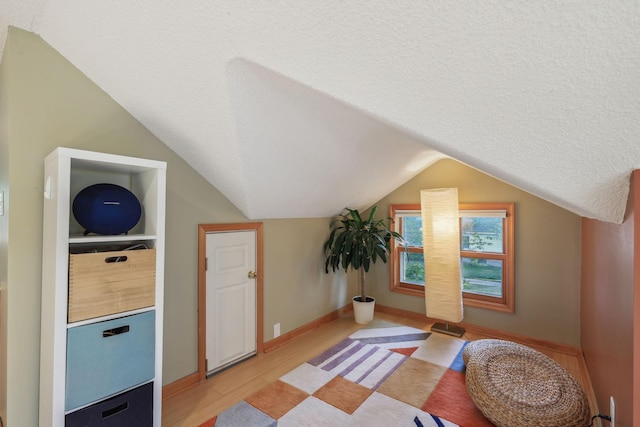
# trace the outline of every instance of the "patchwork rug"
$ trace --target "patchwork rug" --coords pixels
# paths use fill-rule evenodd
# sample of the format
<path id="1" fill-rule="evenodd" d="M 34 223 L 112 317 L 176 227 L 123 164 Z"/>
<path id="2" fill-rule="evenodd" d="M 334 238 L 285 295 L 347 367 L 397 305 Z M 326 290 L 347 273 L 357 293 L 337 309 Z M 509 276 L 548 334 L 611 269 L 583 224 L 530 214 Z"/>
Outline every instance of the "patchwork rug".
<path id="1" fill-rule="evenodd" d="M 405 426 L 410 427 L 493 426 L 475 407 L 466 390 L 464 375 L 464 364 L 461 357 L 466 341 L 445 335 L 404 326 L 374 321 L 370 326 L 359 330 L 343 341 L 286 374 L 273 383 L 203 424 L 199 427 L 255 426 L 259 427 L 342 426 Z"/>

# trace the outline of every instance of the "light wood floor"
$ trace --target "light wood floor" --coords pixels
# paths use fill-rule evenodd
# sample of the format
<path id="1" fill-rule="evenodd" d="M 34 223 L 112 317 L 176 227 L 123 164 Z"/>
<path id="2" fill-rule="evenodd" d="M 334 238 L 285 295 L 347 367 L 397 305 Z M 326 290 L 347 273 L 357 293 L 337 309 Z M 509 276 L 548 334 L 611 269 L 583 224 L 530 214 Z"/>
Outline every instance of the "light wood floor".
<path id="1" fill-rule="evenodd" d="M 362 326 L 355 323 L 351 313 L 321 326 L 268 353 L 260 354 L 235 366 L 217 374 L 189 389 L 164 401 L 163 408 L 163 427 L 188 427 L 197 426 L 247 397 L 318 354 L 347 337 Z M 566 368 L 581 384 L 587 392 L 592 408 L 592 414 L 597 413 L 591 385 L 583 358 L 557 352 L 536 346 L 536 349 L 543 352 Z M 385 320 L 421 329 L 428 330 L 432 324 L 389 314 L 376 312 L 376 320 Z M 486 338 L 492 338 L 491 336 L 466 333 L 464 339 L 471 340 Z"/>

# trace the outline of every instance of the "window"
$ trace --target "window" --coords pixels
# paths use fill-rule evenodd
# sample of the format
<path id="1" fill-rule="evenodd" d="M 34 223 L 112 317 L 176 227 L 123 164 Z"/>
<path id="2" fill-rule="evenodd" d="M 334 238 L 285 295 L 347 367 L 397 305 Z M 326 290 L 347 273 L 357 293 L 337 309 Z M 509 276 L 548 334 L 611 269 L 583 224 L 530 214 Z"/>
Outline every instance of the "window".
<path id="1" fill-rule="evenodd" d="M 477 203 L 473 204 L 461 203 L 459 207 L 460 211 L 460 243 L 461 269 L 463 285 L 463 300 L 465 305 L 486 308 L 510 313 L 514 312 L 514 203 Z M 390 205 L 390 215 L 392 219 L 394 230 L 403 235 L 409 245 L 407 251 L 392 239 L 392 250 L 390 259 L 391 275 L 391 291 L 424 297 L 424 256 L 422 244 L 422 221 L 419 204 Z"/>

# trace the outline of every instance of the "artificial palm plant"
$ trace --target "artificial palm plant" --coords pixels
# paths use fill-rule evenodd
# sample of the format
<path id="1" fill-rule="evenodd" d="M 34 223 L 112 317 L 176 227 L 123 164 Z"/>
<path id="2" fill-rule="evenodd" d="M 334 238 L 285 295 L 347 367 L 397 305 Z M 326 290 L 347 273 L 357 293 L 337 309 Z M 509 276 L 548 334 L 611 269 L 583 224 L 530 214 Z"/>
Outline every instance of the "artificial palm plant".
<path id="1" fill-rule="evenodd" d="M 357 210 L 346 208 L 344 213 L 337 216 L 331 223 L 331 232 L 323 247 L 326 258 L 325 263 L 325 270 L 327 274 L 330 268 L 334 271 L 342 269 L 346 272 L 350 267 L 360 272 L 360 295 L 358 301 L 365 302 L 373 299 L 366 297 L 365 277 L 371 265 L 379 259 L 386 263 L 389 254 L 391 238 L 395 238 L 400 243 L 406 247 L 406 242 L 400 234 L 388 228 L 384 220 L 375 218 L 377 208 L 375 205 L 365 221 Z"/>

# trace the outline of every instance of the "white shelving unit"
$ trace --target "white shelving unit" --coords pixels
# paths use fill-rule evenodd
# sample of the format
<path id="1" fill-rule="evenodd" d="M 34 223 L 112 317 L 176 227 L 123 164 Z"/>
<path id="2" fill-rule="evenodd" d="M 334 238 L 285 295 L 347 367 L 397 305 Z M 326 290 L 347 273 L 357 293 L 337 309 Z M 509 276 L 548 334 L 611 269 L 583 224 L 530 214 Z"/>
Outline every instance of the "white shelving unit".
<path id="1" fill-rule="evenodd" d="M 60 147 L 53 151 L 45 160 L 42 286 L 42 300 L 39 423 L 41 427 L 65 426 L 65 417 L 75 411 L 91 407 L 119 394 L 109 395 L 77 407 L 69 408 L 69 396 L 75 390 L 69 390 L 67 382 L 67 368 L 68 360 L 67 343 L 70 334 L 103 322 L 107 325 L 120 319 L 146 315 L 145 318 L 153 318 L 151 332 L 155 333 L 155 338 L 152 342 L 152 378 L 144 382 L 152 385 L 153 426 L 161 427 L 162 377 L 162 364 L 165 202 L 166 194 L 166 163 L 157 161 Z M 119 312 L 74 322 L 68 322 L 69 274 L 70 253 L 81 252 L 87 249 L 100 251 L 118 245 L 132 245 L 142 243 L 155 250 L 155 295 L 153 305 L 123 312 Z M 76 221 L 72 213 L 72 204 L 75 197 L 83 188 L 96 183 L 108 183 L 120 185 L 135 194 L 142 206 L 142 216 L 137 225 L 126 235 L 111 236 L 97 235 L 83 235 L 83 229 Z M 128 392 L 133 386 L 120 392 Z"/>

